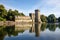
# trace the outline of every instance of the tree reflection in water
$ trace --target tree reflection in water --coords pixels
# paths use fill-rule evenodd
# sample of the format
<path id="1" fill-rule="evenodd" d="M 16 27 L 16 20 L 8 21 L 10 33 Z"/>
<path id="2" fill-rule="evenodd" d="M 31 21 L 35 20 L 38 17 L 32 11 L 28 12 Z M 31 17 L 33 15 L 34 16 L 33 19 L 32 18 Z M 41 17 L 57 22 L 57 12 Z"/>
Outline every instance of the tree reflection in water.
<path id="1" fill-rule="evenodd" d="M 55 31 L 57 29 L 55 28 L 60 28 L 60 22 L 59 24 L 53 23 L 44 23 L 40 24 L 36 23 L 38 24 L 32 24 L 32 26 L 29 31 L 30 33 L 35 32 L 35 36 L 38 37 L 39 36 L 41 31 L 43 32 L 44 31 L 47 29 L 49 29 L 49 31 Z M 20 31 L 16 30 L 15 32 L 15 25 L 11 26 L 7 26 L 3 25 L 5 26 L 0 26 L 0 40 L 3 40 L 6 35 L 8 35 L 8 37 L 11 37 L 13 34 L 13 36 L 17 36 L 19 34 L 17 33 L 22 33 L 26 30 L 18 30 Z"/>
<path id="2" fill-rule="evenodd" d="M 0 26 L 0 40 L 3 40 L 5 35 L 6 35 L 6 31 L 5 33 L 4 28 L 3 26 Z"/>
<path id="3" fill-rule="evenodd" d="M 47 25 L 47 23 L 42 23 L 41 26 L 41 31 L 44 31 L 46 29 Z"/>
<path id="4" fill-rule="evenodd" d="M 50 31 L 55 31 L 57 27 L 60 28 L 60 25 L 55 23 L 43 23 L 41 24 L 35 24 L 35 26 L 33 25 L 30 30 L 31 34 L 33 32 L 35 32 L 36 37 L 38 37 L 40 33 L 40 31 L 45 31 L 45 29 L 48 29 Z"/>
<path id="5" fill-rule="evenodd" d="M 17 36 L 19 32 L 24 32 L 24 30 L 16 31 L 15 30 L 15 26 L 14 25 L 12 26 L 0 26 L 0 40 L 3 40 L 6 35 L 8 35 L 8 37 L 11 37 L 11 35 L 16 36 Z"/>
<path id="6" fill-rule="evenodd" d="M 49 31 L 55 31 L 58 26 L 59 28 L 59 24 L 53 23 L 47 23 L 49 24 L 43 23 L 41 26 L 41 30 L 44 31 L 46 30 L 44 29 L 49 29 Z"/>
<path id="7" fill-rule="evenodd" d="M 48 24 L 47 27 L 50 31 L 55 31 L 56 29 L 56 24 L 54 23 L 52 24 Z"/>

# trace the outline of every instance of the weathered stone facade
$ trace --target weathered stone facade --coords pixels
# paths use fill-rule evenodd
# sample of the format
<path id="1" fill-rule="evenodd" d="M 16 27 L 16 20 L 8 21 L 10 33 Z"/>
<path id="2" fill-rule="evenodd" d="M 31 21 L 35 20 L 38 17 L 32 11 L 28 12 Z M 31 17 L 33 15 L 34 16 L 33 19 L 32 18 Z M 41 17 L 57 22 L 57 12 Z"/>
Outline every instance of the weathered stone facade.
<path id="1" fill-rule="evenodd" d="M 23 23 L 23 22 L 26 23 L 31 23 L 40 22 L 41 23 L 40 15 L 40 11 L 39 10 L 35 10 L 35 15 L 34 13 L 30 13 L 29 16 L 15 16 L 15 22 L 18 23 L 18 22 Z"/>
<path id="2" fill-rule="evenodd" d="M 31 17 L 29 16 L 15 16 L 15 21 L 17 24 L 24 23 L 28 23 L 32 22 Z"/>
<path id="3" fill-rule="evenodd" d="M 35 14 L 34 13 L 30 13 L 29 16 L 31 17 L 32 21 L 33 24 L 35 20 Z"/>
<path id="4" fill-rule="evenodd" d="M 35 10 L 35 22 L 37 23 L 41 23 L 40 14 L 40 12 L 37 8 L 37 10 Z"/>

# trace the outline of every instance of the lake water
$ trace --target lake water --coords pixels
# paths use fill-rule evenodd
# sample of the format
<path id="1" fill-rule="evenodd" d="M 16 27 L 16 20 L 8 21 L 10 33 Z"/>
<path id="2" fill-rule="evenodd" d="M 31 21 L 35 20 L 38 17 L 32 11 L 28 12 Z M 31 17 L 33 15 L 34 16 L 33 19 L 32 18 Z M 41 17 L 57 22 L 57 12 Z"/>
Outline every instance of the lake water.
<path id="1" fill-rule="evenodd" d="M 60 40 L 60 24 L 58 23 L 50 23 L 48 24 L 44 23 L 42 24 L 38 24 L 26 25 L 26 26 L 22 24 L 22 27 L 20 24 L 19 27 L 15 25 L 11 26 L 4 26 L 6 25 L 0 26 L 0 40 Z"/>

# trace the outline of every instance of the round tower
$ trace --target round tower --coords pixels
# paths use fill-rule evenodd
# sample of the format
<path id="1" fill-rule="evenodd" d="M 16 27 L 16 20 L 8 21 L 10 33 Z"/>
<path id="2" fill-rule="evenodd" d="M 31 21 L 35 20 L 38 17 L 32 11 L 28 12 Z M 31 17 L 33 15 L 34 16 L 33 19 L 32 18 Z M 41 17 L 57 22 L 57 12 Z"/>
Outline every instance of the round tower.
<path id="1" fill-rule="evenodd" d="M 41 23 L 40 14 L 40 12 L 37 8 L 35 11 L 35 22 L 36 22 L 39 23 L 37 22 Z"/>

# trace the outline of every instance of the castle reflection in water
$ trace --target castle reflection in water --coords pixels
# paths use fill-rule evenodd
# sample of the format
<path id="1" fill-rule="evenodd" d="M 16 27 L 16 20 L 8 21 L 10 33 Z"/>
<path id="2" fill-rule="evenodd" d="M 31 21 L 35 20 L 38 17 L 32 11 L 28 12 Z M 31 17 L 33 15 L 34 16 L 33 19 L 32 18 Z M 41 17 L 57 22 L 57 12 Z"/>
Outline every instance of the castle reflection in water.
<path id="1" fill-rule="evenodd" d="M 24 30 L 29 30 L 29 32 L 32 32 L 30 33 L 35 32 L 36 36 L 39 36 L 41 28 L 41 24 L 39 23 L 35 23 L 37 24 L 27 24 L 15 25 L 15 31 L 19 30 L 17 31 Z"/>
<path id="2" fill-rule="evenodd" d="M 23 24 L 10 26 L 6 25 L 8 26 L 2 25 L 4 26 L 0 26 L 0 39 L 3 40 L 6 35 L 8 35 L 10 38 L 13 34 L 13 36 L 17 36 L 19 34 L 17 33 L 22 33 L 26 30 L 29 30 L 30 33 L 33 33 L 34 32 L 36 37 L 39 37 L 40 36 L 40 32 L 46 30 L 44 29 L 49 29 L 51 31 L 55 31 L 57 27 L 60 28 L 60 24 L 55 24 L 57 23 L 52 24 L 48 24 L 44 23 L 40 24 L 36 23 L 38 24 Z"/>

